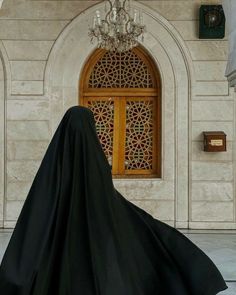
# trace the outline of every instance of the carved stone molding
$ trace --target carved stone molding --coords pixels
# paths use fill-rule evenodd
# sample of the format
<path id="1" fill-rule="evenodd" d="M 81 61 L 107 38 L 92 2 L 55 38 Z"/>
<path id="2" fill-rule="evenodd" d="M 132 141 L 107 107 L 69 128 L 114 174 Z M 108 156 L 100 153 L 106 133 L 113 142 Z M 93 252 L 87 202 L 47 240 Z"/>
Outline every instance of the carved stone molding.
<path id="1" fill-rule="evenodd" d="M 227 78 L 229 82 L 229 86 L 231 87 L 235 87 L 236 85 L 236 17 L 235 19 L 236 11 L 236 1 L 224 0 L 223 0 L 222 4 L 223 4 L 224 11 L 226 18 L 226 24 L 228 32 L 229 44 L 229 52 L 228 63 L 226 68 L 225 75 Z"/>
<path id="2" fill-rule="evenodd" d="M 228 82 L 229 80 L 229 85 L 230 87 L 234 87 L 234 88 L 236 92 L 236 70 L 234 71 L 227 76 Z"/>

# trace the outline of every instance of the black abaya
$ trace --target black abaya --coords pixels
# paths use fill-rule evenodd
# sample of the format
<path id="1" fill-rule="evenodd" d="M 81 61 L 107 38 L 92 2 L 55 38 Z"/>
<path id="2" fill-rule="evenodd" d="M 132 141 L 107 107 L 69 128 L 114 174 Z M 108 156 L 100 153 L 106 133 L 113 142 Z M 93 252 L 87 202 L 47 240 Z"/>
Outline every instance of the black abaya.
<path id="1" fill-rule="evenodd" d="M 85 107 L 75 106 L 68 109 L 64 115 L 50 143 L 34 179 L 6 250 L 0 268 L 0 295 L 214 295 L 227 287 L 221 274 L 209 257 L 185 236 L 176 229 L 154 218 L 148 213 L 127 200 L 117 191 L 113 185 L 110 165 L 102 149 L 97 133 L 92 111 Z"/>

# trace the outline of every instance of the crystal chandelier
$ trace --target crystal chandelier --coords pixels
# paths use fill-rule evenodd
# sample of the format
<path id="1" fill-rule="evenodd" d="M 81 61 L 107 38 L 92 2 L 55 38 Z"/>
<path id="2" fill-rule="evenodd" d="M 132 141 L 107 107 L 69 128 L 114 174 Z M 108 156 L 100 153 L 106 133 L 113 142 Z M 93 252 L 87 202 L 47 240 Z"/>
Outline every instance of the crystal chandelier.
<path id="1" fill-rule="evenodd" d="M 141 12 L 135 9 L 131 10 L 130 1 L 132 0 L 106 0 L 105 9 L 106 14 L 104 19 L 101 19 L 101 14 L 99 10 L 96 11 L 96 15 L 94 17 L 92 26 L 89 29 L 89 35 L 92 43 L 94 38 L 97 39 L 98 44 L 98 48 L 103 48 L 110 51 L 115 51 L 122 52 L 127 51 L 138 45 L 139 41 L 143 41 L 145 29 L 146 28 L 143 24 L 143 17 Z M 107 4 L 109 7 L 107 10 Z"/>

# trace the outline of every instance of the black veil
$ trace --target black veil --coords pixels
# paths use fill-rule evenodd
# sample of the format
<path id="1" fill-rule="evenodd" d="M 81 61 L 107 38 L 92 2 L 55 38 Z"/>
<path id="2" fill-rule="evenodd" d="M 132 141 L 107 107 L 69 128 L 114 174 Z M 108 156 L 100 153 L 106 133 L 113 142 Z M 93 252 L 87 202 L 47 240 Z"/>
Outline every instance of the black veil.
<path id="1" fill-rule="evenodd" d="M 103 151 L 96 132 L 95 122 L 92 111 L 85 107 L 79 106 L 73 106 L 67 110 L 53 136 L 33 181 L 4 255 L 0 268 L 0 294 L 7 295 L 214 295 L 227 287 L 221 274 L 209 257 L 186 237 L 174 228 L 154 218 L 149 214 L 123 197 L 115 188 L 112 181 L 111 168 Z"/>

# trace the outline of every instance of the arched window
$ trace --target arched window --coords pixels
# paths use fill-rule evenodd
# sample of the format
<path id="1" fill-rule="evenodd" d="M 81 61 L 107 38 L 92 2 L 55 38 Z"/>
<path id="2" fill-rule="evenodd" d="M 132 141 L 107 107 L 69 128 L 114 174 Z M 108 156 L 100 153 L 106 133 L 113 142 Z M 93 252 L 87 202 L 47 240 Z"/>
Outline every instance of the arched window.
<path id="1" fill-rule="evenodd" d="M 142 48 L 138 47 L 125 53 L 111 52 L 101 49 L 97 49 L 88 59 L 82 73 L 80 81 L 80 104 L 88 107 L 93 111 L 96 123 L 97 132 L 103 148 L 109 162 L 112 166 L 112 173 L 114 177 L 140 177 L 144 178 L 149 177 L 161 177 L 161 85 L 159 73 L 152 60 Z"/>

